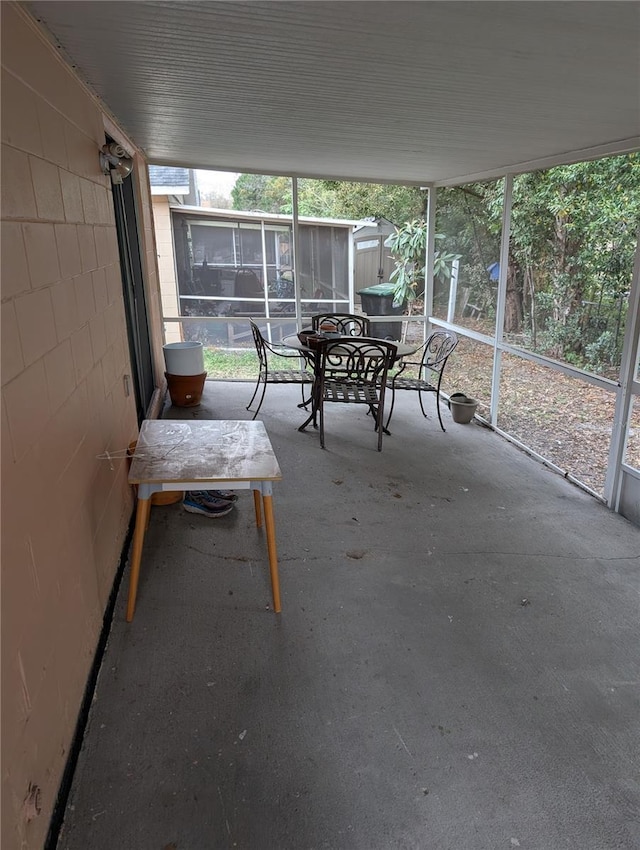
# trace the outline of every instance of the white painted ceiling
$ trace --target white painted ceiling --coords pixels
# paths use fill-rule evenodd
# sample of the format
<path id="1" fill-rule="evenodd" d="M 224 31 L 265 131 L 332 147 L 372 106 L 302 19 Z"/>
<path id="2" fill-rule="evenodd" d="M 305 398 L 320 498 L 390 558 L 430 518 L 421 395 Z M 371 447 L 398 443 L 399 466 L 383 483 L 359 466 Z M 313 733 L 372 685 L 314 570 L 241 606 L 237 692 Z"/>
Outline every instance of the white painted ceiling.
<path id="1" fill-rule="evenodd" d="M 192 2 L 48 2 L 27 3 L 27 8 L 45 25 L 80 74 L 153 163 L 237 171 L 441 185 L 496 174 L 507 168 L 516 171 L 640 148 L 640 4 L 636 2 L 433 2 Z"/>

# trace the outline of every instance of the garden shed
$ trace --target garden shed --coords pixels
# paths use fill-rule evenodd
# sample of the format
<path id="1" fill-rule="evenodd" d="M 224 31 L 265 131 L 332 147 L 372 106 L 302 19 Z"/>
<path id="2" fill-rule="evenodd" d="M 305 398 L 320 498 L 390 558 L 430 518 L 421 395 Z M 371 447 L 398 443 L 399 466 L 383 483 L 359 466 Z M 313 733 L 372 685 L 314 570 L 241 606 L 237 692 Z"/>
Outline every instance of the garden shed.
<path id="1" fill-rule="evenodd" d="M 293 229 L 290 218 L 266 213 L 219 210 L 175 205 L 170 208 L 175 256 L 175 282 L 179 306 L 179 316 L 227 318 L 225 322 L 201 330 L 185 324 L 185 333 L 195 332 L 205 342 L 223 341 L 233 347 L 237 341 L 250 339 L 247 317 L 262 317 L 274 320 L 269 326 L 275 340 L 295 331 L 297 310 L 307 315 L 322 310 L 348 312 L 353 298 L 353 253 L 352 232 L 356 221 L 323 219 L 302 216 L 298 219 L 297 292 L 294 286 L 294 272 L 292 254 Z"/>
<path id="2" fill-rule="evenodd" d="M 389 251 L 385 246 L 385 239 L 394 232 L 395 226 L 393 222 L 383 218 L 377 218 L 358 225 L 354 229 L 353 234 L 355 261 L 355 291 L 356 297 L 360 290 L 374 285 L 389 281 L 395 265 Z"/>

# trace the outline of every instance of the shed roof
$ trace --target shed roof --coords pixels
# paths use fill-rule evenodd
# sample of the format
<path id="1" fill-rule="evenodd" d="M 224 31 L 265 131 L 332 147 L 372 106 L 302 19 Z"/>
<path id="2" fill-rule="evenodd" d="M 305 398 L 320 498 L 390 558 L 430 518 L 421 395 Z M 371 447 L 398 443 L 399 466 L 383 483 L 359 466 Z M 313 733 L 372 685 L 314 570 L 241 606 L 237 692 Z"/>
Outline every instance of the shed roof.
<path id="1" fill-rule="evenodd" d="M 183 205 L 170 204 L 171 211 L 182 215 L 204 220 L 208 219 L 220 221 L 225 220 L 232 222 L 240 221 L 257 223 L 264 222 L 268 224 L 280 224 L 289 227 L 292 220 L 291 215 L 272 213 L 258 210 L 246 211 Z M 353 228 L 360 224 L 360 220 L 348 219 L 321 218 L 306 216 L 299 216 L 298 221 L 302 224 L 308 224 L 331 227 L 331 226 Z"/>

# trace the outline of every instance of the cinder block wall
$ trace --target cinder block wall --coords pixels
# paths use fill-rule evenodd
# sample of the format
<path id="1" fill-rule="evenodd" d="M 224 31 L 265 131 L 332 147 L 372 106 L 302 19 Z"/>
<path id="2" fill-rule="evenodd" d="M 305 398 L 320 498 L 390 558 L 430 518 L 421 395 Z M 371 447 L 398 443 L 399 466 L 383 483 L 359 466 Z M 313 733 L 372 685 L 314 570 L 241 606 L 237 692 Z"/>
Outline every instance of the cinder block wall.
<path id="1" fill-rule="evenodd" d="M 134 396 L 125 394 L 124 378 L 131 370 L 110 181 L 99 169 L 98 150 L 104 142 L 106 116 L 21 6 L 2 2 L 2 276 L 1 280 L 2 368 L 2 850 L 43 846 L 133 507 L 124 461 L 110 465 L 96 458 L 100 453 L 125 447 L 138 434 Z M 138 154 L 135 171 L 140 200 L 142 241 L 156 374 L 162 376 L 162 344 L 155 242 L 145 162 Z"/>

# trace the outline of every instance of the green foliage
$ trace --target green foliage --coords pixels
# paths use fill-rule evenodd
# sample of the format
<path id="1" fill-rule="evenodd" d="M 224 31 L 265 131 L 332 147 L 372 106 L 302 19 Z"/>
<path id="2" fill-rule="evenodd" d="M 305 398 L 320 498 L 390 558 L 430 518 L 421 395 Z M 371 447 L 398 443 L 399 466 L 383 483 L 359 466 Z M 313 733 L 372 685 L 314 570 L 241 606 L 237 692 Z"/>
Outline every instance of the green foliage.
<path id="1" fill-rule="evenodd" d="M 619 363 L 640 213 L 640 155 L 636 153 L 527 173 L 514 177 L 507 293 L 507 314 L 513 317 L 515 310 L 523 335 L 519 340 L 542 353 L 602 372 L 606 364 Z M 447 234 L 446 249 L 461 253 L 459 286 L 471 288 L 471 302 L 484 306 L 487 317 L 495 300 L 495 284 L 489 281 L 486 268 L 498 259 L 502 211 L 503 180 L 437 190 L 436 229 Z"/>
<path id="2" fill-rule="evenodd" d="M 630 285 L 638 224 L 640 220 L 640 158 L 637 153 L 569 165 L 518 176 L 514 181 L 514 197 L 512 219 L 512 256 L 521 279 L 527 276 L 535 303 L 533 307 L 540 320 L 561 325 L 549 350 L 552 355 L 574 360 L 598 369 L 619 359 L 626 312 L 626 298 Z M 607 332 L 592 338 L 600 325 L 609 328 Z"/>
<path id="3" fill-rule="evenodd" d="M 581 366 L 583 362 L 582 358 L 578 356 L 577 351 L 581 338 L 581 329 L 578 315 L 571 315 L 563 322 L 558 322 L 549 317 L 546 321 L 544 328 L 540 335 L 539 347 L 551 353 L 556 351 L 563 352 L 563 359 L 577 366 Z"/>
<path id="4" fill-rule="evenodd" d="M 488 268 L 499 259 L 504 181 L 502 179 L 483 183 L 475 183 L 462 186 L 439 189 L 436 198 L 436 229 L 447 235 L 442 244 L 444 248 L 459 255 L 459 290 L 469 289 L 469 302 L 484 308 L 486 317 L 495 310 L 496 296 L 496 287 L 490 276 Z M 446 303 L 448 299 L 447 287 L 438 287 L 436 280 L 435 296 Z"/>
<path id="5" fill-rule="evenodd" d="M 259 211 L 275 214 L 286 212 L 283 208 L 287 203 L 291 209 L 291 180 L 286 177 L 275 177 L 252 174 L 240 174 L 231 193 L 232 203 L 232 209 L 238 210 Z"/>
<path id="6" fill-rule="evenodd" d="M 403 222 L 423 213 L 426 194 L 415 187 L 398 186 L 318 180 L 299 178 L 298 183 L 298 213 L 303 216 L 331 218 L 346 218 L 358 220 L 370 217 L 382 217 L 394 222 Z M 242 174 L 238 178 L 231 193 L 234 210 L 258 210 L 275 214 L 292 214 L 292 191 L 291 178 L 249 174 Z"/>
<path id="7" fill-rule="evenodd" d="M 640 215 L 640 154 L 634 153 L 518 175 L 514 179 L 507 295 L 509 316 L 525 341 L 535 350 L 598 370 L 619 361 Z M 436 296 L 439 289 L 445 303 L 452 259 L 460 258 L 460 289 L 469 289 L 471 303 L 481 305 L 487 318 L 495 311 L 496 286 L 487 269 L 499 258 L 504 180 L 438 189 L 436 216 Z M 381 216 L 395 223 L 396 231 L 388 243 L 397 264 L 392 276 L 398 298 L 409 302 L 423 291 L 426 229 L 424 223 L 427 193 L 413 187 L 303 179 L 297 182 L 300 215 L 358 219 Z M 291 182 L 289 178 L 241 174 L 232 193 L 234 209 L 259 209 L 272 213 L 291 214 Z"/>
<path id="8" fill-rule="evenodd" d="M 330 181 L 319 181 L 334 194 L 336 216 L 355 219 L 374 218 L 385 218 L 395 224 L 400 225 L 424 214 L 428 195 L 416 187 L 376 184 Z"/>
<path id="9" fill-rule="evenodd" d="M 606 330 L 595 341 L 586 345 L 585 350 L 585 359 L 588 364 L 598 371 L 602 371 L 614 364 L 619 360 L 620 353 L 616 338 L 613 332 Z"/>
<path id="10" fill-rule="evenodd" d="M 389 248 L 395 263 L 395 268 L 390 277 L 395 284 L 394 295 L 395 302 L 410 303 L 424 291 L 427 236 L 427 223 L 422 219 L 413 219 L 394 231 L 385 241 L 385 246 Z M 442 281 L 449 279 L 451 272 L 451 263 L 461 255 L 436 249 L 434 261 L 434 276 Z M 435 233 L 435 244 L 442 243 L 445 239 L 444 234 Z"/>

